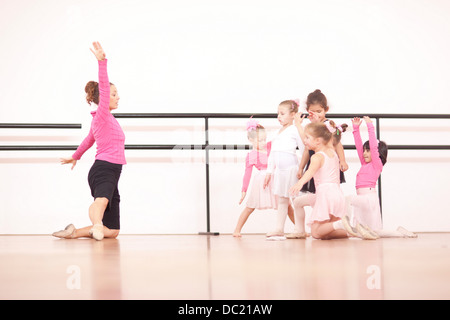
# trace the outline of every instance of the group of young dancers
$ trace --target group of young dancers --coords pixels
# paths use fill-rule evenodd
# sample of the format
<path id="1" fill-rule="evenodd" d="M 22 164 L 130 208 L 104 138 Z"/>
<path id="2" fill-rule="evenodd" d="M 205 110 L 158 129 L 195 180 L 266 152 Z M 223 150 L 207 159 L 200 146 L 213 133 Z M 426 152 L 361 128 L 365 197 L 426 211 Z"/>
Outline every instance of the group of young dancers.
<path id="1" fill-rule="evenodd" d="M 363 146 L 359 132 L 361 119 L 353 118 L 353 133 L 361 164 L 356 181 L 357 195 L 345 198 L 340 188 L 340 183 L 345 181 L 343 172 L 348 169 L 340 138 L 348 125 L 339 126 L 325 118 L 329 108 L 325 95 L 319 89 L 308 95 L 306 106 L 311 123 L 303 126 L 304 117 L 299 114 L 299 101 L 285 100 L 278 107 L 278 119 L 282 127 L 273 140 L 267 144 L 265 128 L 252 118 L 247 125 L 248 140 L 253 144 L 253 150 L 246 156 L 246 167 L 240 203 L 244 200 L 251 179 L 252 183 L 245 208 L 240 216 L 233 236 L 240 237 L 242 228 L 251 213 L 256 209 L 277 209 L 276 227 L 266 235 L 268 240 L 283 240 L 287 238 L 304 239 L 309 235 L 304 231 L 307 224 L 311 229 L 311 236 L 320 239 L 344 238 L 349 236 L 371 239 L 386 236 L 415 237 L 416 235 L 400 227 L 397 231 L 387 232 L 382 229 L 380 209 L 375 185 L 387 158 L 387 145 L 376 140 L 372 122 L 368 117 L 364 117 L 369 133 L 369 140 Z M 85 88 L 87 102 L 98 106 L 96 111 L 91 112 L 93 117 L 88 135 L 70 158 L 61 158 L 61 164 L 71 164 L 73 169 L 84 153 L 96 142 L 97 148 L 95 161 L 89 172 L 88 181 L 94 201 L 89 208 L 90 225 L 81 229 L 69 224 L 65 229 L 52 233 L 55 237 L 69 239 L 88 237 L 98 240 L 118 237 L 120 230 L 120 197 L 118 185 L 122 167 L 126 163 L 125 152 L 125 135 L 120 125 L 111 112 L 117 108 L 120 97 L 114 84 L 109 82 L 106 55 L 100 43 L 94 42 L 92 52 L 98 61 L 99 71 L 99 82 L 89 81 Z M 294 224 L 294 232 L 285 236 L 284 231 L 285 220 L 288 215 Z M 312 213 L 305 222 L 305 206 L 312 206 Z M 354 220 L 349 219 L 349 208 L 354 208 Z M 303 155 L 299 163 L 296 152 L 297 147 Z M 251 175 L 254 166 L 259 173 Z"/>
<path id="2" fill-rule="evenodd" d="M 306 116 L 299 113 L 299 102 L 295 100 L 285 100 L 278 105 L 278 118 L 281 128 L 271 142 L 266 142 L 267 137 L 265 128 L 251 117 L 247 124 L 247 136 L 253 147 L 246 157 L 241 199 L 241 204 L 246 195 L 254 166 L 259 172 L 254 175 L 246 206 L 239 218 L 233 235 L 240 238 L 242 228 L 250 215 L 256 209 L 277 209 L 276 224 L 273 231 L 267 233 L 267 240 L 304 239 L 310 235 L 305 231 L 306 226 L 310 227 L 312 237 L 318 239 L 332 239 L 354 237 L 370 240 L 374 240 L 383 237 L 417 237 L 417 235 L 401 227 L 394 231 L 383 231 L 379 199 L 376 188 L 377 181 L 387 160 L 387 145 L 382 141 L 377 141 L 372 120 L 368 117 L 363 117 L 368 130 L 369 140 L 363 144 L 360 133 L 360 126 L 363 120 L 357 117 L 352 119 L 354 140 L 361 166 L 356 178 L 356 195 L 344 196 L 339 184 L 345 181 L 344 172 L 348 169 L 343 147 L 340 141 L 343 133 L 349 127 L 345 124 L 337 125 L 325 117 L 329 109 L 326 96 L 318 89 L 308 95 L 306 102 L 306 109 L 310 123 L 302 125 Z M 287 215 L 294 224 L 294 232 L 285 235 L 284 228 Z M 306 220 L 305 209 L 306 205 L 312 207 L 311 215 Z M 299 162 L 296 153 L 298 148 L 302 156 Z"/>

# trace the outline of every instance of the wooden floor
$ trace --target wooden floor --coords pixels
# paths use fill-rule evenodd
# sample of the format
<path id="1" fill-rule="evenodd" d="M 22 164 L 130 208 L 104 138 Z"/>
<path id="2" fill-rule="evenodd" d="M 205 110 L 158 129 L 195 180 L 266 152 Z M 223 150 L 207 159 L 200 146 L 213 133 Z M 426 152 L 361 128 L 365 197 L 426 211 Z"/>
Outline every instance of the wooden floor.
<path id="1" fill-rule="evenodd" d="M 423 233 L 416 239 L 382 239 L 374 241 L 365 241 L 356 239 L 324 241 L 311 239 L 303 240 L 266 241 L 264 235 L 245 235 L 240 239 L 227 235 L 212 236 L 202 235 L 121 235 L 115 240 L 62 240 L 47 236 L 0 236 L 0 299 L 168 299 L 172 300 L 265 299 L 273 300 L 286 299 L 450 299 L 450 233 Z"/>

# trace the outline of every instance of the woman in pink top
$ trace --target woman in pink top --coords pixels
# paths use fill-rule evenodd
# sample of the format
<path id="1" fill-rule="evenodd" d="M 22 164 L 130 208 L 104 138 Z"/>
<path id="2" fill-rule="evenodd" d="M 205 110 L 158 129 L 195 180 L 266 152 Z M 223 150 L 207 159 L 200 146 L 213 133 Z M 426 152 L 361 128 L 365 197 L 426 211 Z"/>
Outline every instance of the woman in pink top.
<path id="1" fill-rule="evenodd" d="M 361 224 L 365 225 L 374 230 L 377 236 L 382 237 L 416 237 L 416 235 L 402 227 L 398 227 L 397 231 L 387 231 L 383 230 L 380 206 L 376 185 L 379 177 L 387 160 L 388 148 L 385 142 L 382 141 L 378 142 L 375 135 L 374 125 L 369 117 L 365 116 L 364 119 L 367 126 L 369 139 L 363 145 L 359 129 L 362 122 L 360 118 L 356 117 L 352 120 L 355 145 L 361 164 L 361 168 L 357 174 L 356 181 L 356 196 L 350 196 L 346 197 L 347 215 L 351 217 L 351 207 L 354 207 L 353 214 L 354 220 Z"/>
<path id="2" fill-rule="evenodd" d="M 116 87 L 109 82 L 107 71 L 107 61 L 105 53 L 98 42 L 93 42 L 94 50 L 91 49 L 98 61 L 99 69 L 99 82 L 90 81 L 86 86 L 87 101 L 90 105 L 92 101 L 99 106 L 92 114 L 93 118 L 88 136 L 84 139 L 71 158 L 61 158 L 61 164 L 72 164 L 72 170 L 80 158 L 96 142 L 97 148 L 96 159 L 88 175 L 88 180 L 94 201 L 89 208 L 89 216 L 93 226 L 77 229 L 71 224 L 61 231 L 55 232 L 54 236 L 62 238 L 70 238 L 91 237 L 97 240 L 101 240 L 105 237 L 114 238 L 118 236 L 120 229 L 120 214 L 119 209 L 120 197 L 118 189 L 118 183 L 123 165 L 126 164 L 124 149 L 125 136 L 120 125 L 110 111 L 118 107 L 119 98 Z"/>

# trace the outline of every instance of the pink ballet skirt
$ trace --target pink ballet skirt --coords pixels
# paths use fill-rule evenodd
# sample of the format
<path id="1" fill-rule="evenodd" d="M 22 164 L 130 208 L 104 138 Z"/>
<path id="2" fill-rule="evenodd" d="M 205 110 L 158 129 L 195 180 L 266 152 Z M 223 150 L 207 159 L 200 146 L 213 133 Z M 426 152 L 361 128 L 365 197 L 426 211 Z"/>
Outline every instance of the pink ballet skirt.
<path id="1" fill-rule="evenodd" d="M 307 222 L 309 228 L 315 222 L 324 222 L 334 218 L 342 218 L 345 214 L 345 197 L 340 187 L 340 177 L 339 160 L 337 155 L 335 152 L 333 157 L 331 158 L 323 152 L 317 152 L 324 156 L 324 161 L 322 167 L 318 170 L 314 176 L 314 180 L 316 189 L 316 197 L 314 206 L 311 214 Z"/>
<path id="2" fill-rule="evenodd" d="M 261 210 L 268 209 L 277 209 L 277 197 L 273 194 L 272 185 L 272 181 L 264 190 L 264 182 L 266 175 L 266 170 L 254 170 L 257 171 L 253 174 L 252 181 L 250 191 L 247 195 L 248 196 L 247 200 L 246 207 L 253 208 Z"/>

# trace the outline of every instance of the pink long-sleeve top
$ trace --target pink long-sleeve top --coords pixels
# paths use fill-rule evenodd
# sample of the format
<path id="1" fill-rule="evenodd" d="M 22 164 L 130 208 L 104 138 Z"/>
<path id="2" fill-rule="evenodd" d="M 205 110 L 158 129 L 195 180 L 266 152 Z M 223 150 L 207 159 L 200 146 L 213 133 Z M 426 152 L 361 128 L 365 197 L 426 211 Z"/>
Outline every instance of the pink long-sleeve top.
<path id="1" fill-rule="evenodd" d="M 375 133 L 374 127 L 372 123 L 367 123 L 369 139 L 369 143 L 372 161 L 368 163 L 365 162 L 363 155 L 363 145 L 359 129 L 359 126 L 353 126 L 353 133 L 356 147 L 361 164 L 361 168 L 357 174 L 356 181 L 356 189 L 363 188 L 375 187 L 378 179 L 382 171 L 383 167 L 382 161 L 379 156 L 378 146 L 378 142 L 376 138 Z"/>
<path id="2" fill-rule="evenodd" d="M 109 109 L 110 93 L 110 85 L 107 72 L 107 59 L 98 61 L 99 67 L 99 103 L 96 111 L 91 112 L 93 118 L 91 124 L 90 130 L 88 135 L 79 146 L 76 151 L 71 157 L 78 161 L 86 151 L 96 142 L 97 146 L 96 160 L 101 160 L 116 164 L 126 164 L 125 153 L 125 135 L 120 125 L 116 119 L 111 113 Z"/>
<path id="3" fill-rule="evenodd" d="M 246 158 L 245 165 L 246 166 L 243 180 L 242 192 L 247 192 L 252 173 L 253 167 L 255 167 L 259 170 L 267 170 L 268 158 L 271 148 L 271 142 L 268 142 L 266 147 L 267 153 L 260 152 L 256 150 L 253 150 L 247 154 Z"/>

